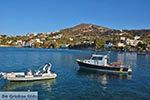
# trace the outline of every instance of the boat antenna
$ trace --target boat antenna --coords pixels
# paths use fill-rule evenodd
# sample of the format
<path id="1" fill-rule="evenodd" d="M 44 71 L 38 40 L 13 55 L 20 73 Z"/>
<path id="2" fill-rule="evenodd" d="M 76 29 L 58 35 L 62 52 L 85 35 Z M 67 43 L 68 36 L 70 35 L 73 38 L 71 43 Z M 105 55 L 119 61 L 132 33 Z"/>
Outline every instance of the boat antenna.
<path id="1" fill-rule="evenodd" d="M 92 54 L 97 54 L 97 50 L 95 49 L 94 48 L 94 53 Z"/>

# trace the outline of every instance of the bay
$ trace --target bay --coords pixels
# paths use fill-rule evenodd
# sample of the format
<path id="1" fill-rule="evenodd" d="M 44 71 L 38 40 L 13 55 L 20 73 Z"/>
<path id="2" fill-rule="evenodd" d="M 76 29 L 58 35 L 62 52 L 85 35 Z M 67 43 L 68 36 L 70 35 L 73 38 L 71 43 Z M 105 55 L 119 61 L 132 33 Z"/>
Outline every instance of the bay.
<path id="1" fill-rule="evenodd" d="M 55 79 L 42 81 L 26 82 L 10 82 L 0 78 L 0 91 L 38 91 L 39 100 L 136 100 L 150 100 L 150 79 L 149 81 L 150 73 L 150 55 L 142 56 L 135 53 L 131 53 L 127 52 L 123 53 L 115 52 L 109 52 L 111 62 L 114 61 L 122 61 L 126 64 L 131 66 L 133 71 L 131 75 L 114 74 L 98 72 L 88 71 L 79 70 L 79 67 L 75 60 L 76 59 L 80 59 L 89 58 L 93 52 L 89 50 L 79 50 L 57 49 L 45 49 L 23 48 L 0 48 L 0 72 L 22 71 L 26 71 L 29 69 L 35 70 L 44 64 L 48 62 L 52 63 L 52 72 L 58 73 L 58 77 Z M 107 54 L 108 52 L 97 52 L 100 54 Z"/>

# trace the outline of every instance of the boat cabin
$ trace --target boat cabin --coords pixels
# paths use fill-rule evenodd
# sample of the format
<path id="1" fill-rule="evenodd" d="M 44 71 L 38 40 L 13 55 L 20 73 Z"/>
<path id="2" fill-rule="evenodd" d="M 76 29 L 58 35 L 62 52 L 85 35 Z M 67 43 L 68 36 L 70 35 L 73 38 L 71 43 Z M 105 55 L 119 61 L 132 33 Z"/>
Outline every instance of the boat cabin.
<path id="1" fill-rule="evenodd" d="M 89 59 L 91 60 L 88 60 L 89 63 L 94 64 L 105 66 L 109 65 L 108 64 L 108 55 L 99 55 L 93 54 L 91 58 Z"/>

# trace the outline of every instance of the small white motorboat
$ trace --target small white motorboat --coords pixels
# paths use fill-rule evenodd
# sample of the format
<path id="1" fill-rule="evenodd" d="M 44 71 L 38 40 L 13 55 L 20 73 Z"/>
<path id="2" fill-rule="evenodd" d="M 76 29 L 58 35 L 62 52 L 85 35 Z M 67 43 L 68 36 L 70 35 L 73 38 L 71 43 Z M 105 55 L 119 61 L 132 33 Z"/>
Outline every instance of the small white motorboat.
<path id="1" fill-rule="evenodd" d="M 32 70 L 29 70 L 27 73 L 23 72 L 7 72 L 9 73 L 5 72 L 1 72 L 0 75 L 2 75 L 3 78 L 10 81 L 33 81 L 40 80 L 53 79 L 57 77 L 57 74 L 53 73 L 52 74 L 50 70 L 52 65 L 50 63 L 46 63 L 45 65 L 40 68 L 39 67 L 39 71 L 38 69 L 35 73 L 32 73 Z"/>

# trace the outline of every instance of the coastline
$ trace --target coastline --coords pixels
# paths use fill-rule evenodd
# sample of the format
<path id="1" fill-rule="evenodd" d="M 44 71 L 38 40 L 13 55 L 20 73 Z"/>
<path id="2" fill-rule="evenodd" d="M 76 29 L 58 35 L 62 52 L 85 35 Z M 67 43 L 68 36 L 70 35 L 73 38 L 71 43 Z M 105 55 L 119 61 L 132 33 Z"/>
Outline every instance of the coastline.
<path id="1" fill-rule="evenodd" d="M 117 48 L 115 51 L 114 49 L 105 49 L 105 48 L 104 49 L 94 49 L 94 48 L 67 48 L 67 50 L 92 50 L 92 51 L 97 51 L 97 52 L 105 52 L 105 51 L 108 51 L 109 52 L 113 51 L 113 52 L 120 52 L 120 53 L 129 52 L 129 53 L 137 53 L 138 55 L 144 55 L 145 54 L 146 55 L 146 54 L 150 54 L 150 50 L 142 50 L 142 51 L 138 51 L 138 50 L 118 50 Z M 64 48 L 34 48 L 34 47 L 20 47 L 20 46 L 0 45 L 0 48 L 34 48 L 34 49 L 64 49 Z M 66 49 L 66 48 L 65 49 Z"/>
<path id="2" fill-rule="evenodd" d="M 0 45 L 0 47 L 12 47 L 14 46 L 6 45 Z"/>

